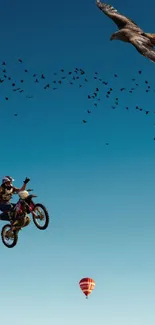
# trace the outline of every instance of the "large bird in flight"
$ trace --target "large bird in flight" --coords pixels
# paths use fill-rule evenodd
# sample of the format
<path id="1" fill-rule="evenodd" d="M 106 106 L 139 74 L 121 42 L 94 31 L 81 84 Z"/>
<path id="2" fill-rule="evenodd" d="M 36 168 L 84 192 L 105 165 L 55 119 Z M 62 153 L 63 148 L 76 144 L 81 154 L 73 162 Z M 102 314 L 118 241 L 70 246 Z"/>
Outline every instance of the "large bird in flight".
<path id="1" fill-rule="evenodd" d="M 147 33 L 146 33 L 131 19 L 119 13 L 113 6 L 103 3 L 98 0 L 96 2 L 97 7 L 105 14 L 115 22 L 115 23 L 118 27 L 119 31 L 116 32 L 111 36 L 110 40 L 120 40 L 125 42 L 130 43 L 135 47 L 140 54 L 148 58 L 153 62 L 155 62 L 155 51 L 153 47 L 155 46 L 155 34 Z"/>

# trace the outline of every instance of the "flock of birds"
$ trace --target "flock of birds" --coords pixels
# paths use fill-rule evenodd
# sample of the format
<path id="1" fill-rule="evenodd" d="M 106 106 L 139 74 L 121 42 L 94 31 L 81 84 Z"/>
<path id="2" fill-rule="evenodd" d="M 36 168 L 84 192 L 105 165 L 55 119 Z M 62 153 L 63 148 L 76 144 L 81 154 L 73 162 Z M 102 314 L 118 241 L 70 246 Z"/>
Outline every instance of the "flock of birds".
<path id="1" fill-rule="evenodd" d="M 151 60 L 155 62 L 155 51 L 153 48 L 155 45 L 155 34 L 148 33 L 144 33 L 142 29 L 131 19 L 125 16 L 118 12 L 115 8 L 110 5 L 101 2 L 98 0 L 96 2 L 97 7 L 107 16 L 114 21 L 118 28 L 118 31 L 113 34 L 110 39 L 118 39 L 130 43 L 143 55 L 147 57 Z M 53 73 L 53 80 L 49 82 L 46 77 L 44 73 L 39 74 L 37 73 L 30 73 L 28 69 L 24 67 L 23 59 L 19 58 L 18 63 L 22 66 L 22 70 L 25 75 L 31 74 L 33 81 L 36 85 L 40 84 L 46 92 L 49 89 L 55 92 L 66 80 L 69 84 L 71 86 L 78 82 L 78 88 L 82 88 L 89 81 L 85 71 L 80 68 L 75 68 L 71 71 L 67 72 L 62 68 L 58 73 Z M 101 99 L 101 95 L 105 90 L 105 96 L 108 100 L 112 98 L 113 102 L 111 107 L 114 111 L 119 105 L 119 101 L 120 95 L 118 94 L 114 99 L 114 90 L 112 85 L 108 81 L 101 78 L 98 72 L 94 72 L 92 79 L 96 80 L 96 85 L 92 93 L 87 94 L 87 99 L 92 102 L 93 107 L 97 107 Z M 28 99 L 34 98 L 34 95 L 25 95 L 24 85 L 25 81 L 25 76 L 20 79 L 21 80 L 15 81 L 9 74 L 7 64 L 4 60 L 0 66 L 0 87 L 8 81 L 10 84 L 12 92 L 22 94 Z M 135 93 L 137 89 L 140 85 L 138 80 L 136 76 L 132 78 L 132 85 L 129 89 L 123 86 L 119 90 L 120 93 L 127 93 L 131 94 Z M 155 92 L 148 80 L 143 80 L 143 85 L 145 82 L 145 92 L 148 93 L 152 91 Z M 146 110 L 136 104 L 135 109 L 141 112 L 143 111 L 147 116 L 150 113 L 155 113 L 150 110 Z M 86 110 L 88 115 L 92 113 L 92 108 Z M 82 120 L 83 125 L 88 122 L 88 118 Z M 113 76 L 116 80 L 119 77 L 115 72 Z M 10 96 L 5 96 L 5 100 L 9 102 Z M 142 75 L 142 71 L 140 69 L 137 74 Z M 129 111 L 129 106 L 126 106 L 125 109 Z M 14 117 L 18 115 L 17 113 L 14 113 Z"/>
<path id="2" fill-rule="evenodd" d="M 91 80 L 91 87 L 94 81 L 95 83 L 94 90 L 86 95 L 89 102 L 90 107 L 86 112 L 87 115 L 90 115 L 95 107 L 97 107 L 101 102 L 101 100 L 103 93 L 107 101 L 110 100 L 108 104 L 111 103 L 110 107 L 114 110 L 119 106 L 120 100 L 120 94 L 127 93 L 131 95 L 137 91 L 141 86 L 145 86 L 145 93 L 155 92 L 149 81 L 144 79 L 142 70 L 137 71 L 137 73 L 131 80 L 131 87 L 126 87 L 124 86 L 117 89 L 117 97 L 116 94 L 116 89 L 114 89 L 114 78 L 117 84 L 119 76 L 116 72 L 113 75 L 113 80 L 109 81 L 101 78 L 98 72 L 94 72 L 90 79 L 82 68 L 75 68 L 71 71 L 66 71 L 62 69 L 58 72 L 53 73 L 53 80 L 49 81 L 45 74 L 31 73 L 25 66 L 23 60 L 19 57 L 18 62 L 21 66 L 23 75 L 29 75 L 31 78 L 34 84 L 39 85 L 43 88 L 44 91 L 51 90 L 49 91 L 54 91 L 58 90 L 60 86 L 66 82 L 71 86 L 75 84 L 80 88 L 84 87 Z M 24 93 L 26 92 L 24 89 L 25 76 L 23 76 L 20 80 L 16 81 L 9 74 L 6 61 L 5 61 L 0 64 L 0 87 L 8 81 L 10 84 L 12 92 L 23 94 L 25 98 L 29 99 L 29 100 L 34 98 L 34 95 L 28 95 Z M 140 106 L 136 104 L 134 109 L 140 112 L 143 112 L 147 115 L 151 113 L 155 113 L 151 110 L 146 110 Z M 85 125 L 88 121 L 88 116 L 80 121 Z M 3 98 L 7 101 L 9 101 L 10 95 Z M 127 105 L 124 109 L 128 110 L 131 108 Z M 17 117 L 19 113 L 14 113 L 14 116 Z"/>
<path id="3" fill-rule="evenodd" d="M 97 72 L 94 73 L 96 74 L 92 77 L 95 79 L 105 86 L 107 86 L 107 90 L 105 94 L 106 98 L 108 98 L 108 99 L 112 96 L 113 90 L 113 88 L 111 88 L 108 82 L 99 77 Z M 135 92 L 136 90 L 140 85 L 136 80 L 136 77 L 132 78 L 133 85 L 134 86 L 128 89 L 124 87 L 122 87 L 118 90 L 121 92 L 127 92 L 131 94 Z M 100 101 L 100 99 L 98 95 L 100 91 L 100 88 L 97 87 L 93 93 L 92 95 L 88 94 L 88 99 L 95 99 L 99 101 Z M 153 90 L 152 89 L 151 86 L 148 80 L 144 80 L 145 86 L 146 84 L 145 92 L 148 93 Z M 145 112 L 146 115 L 153 112 L 152 111 L 150 110 L 146 110 L 137 105 L 135 107 L 136 111 L 137 110 Z M 114 100 L 114 105 L 111 106 L 112 109 L 116 109 L 119 104 L 119 97 L 115 97 Z M 118 75 L 116 74 L 113 75 L 114 78 L 118 78 Z M 142 73 L 141 69 L 140 71 L 139 69 L 138 74 L 141 75 Z M 93 105 L 97 107 L 97 102 L 96 101 Z M 128 110 L 130 106 L 126 106 L 125 109 Z M 90 109 L 86 112 L 91 113 Z M 85 123 L 88 121 L 84 120 L 82 121 Z M 152 91 L 155 92 L 155 90 Z M 155 113 L 155 110 L 154 112 L 152 113 Z"/>

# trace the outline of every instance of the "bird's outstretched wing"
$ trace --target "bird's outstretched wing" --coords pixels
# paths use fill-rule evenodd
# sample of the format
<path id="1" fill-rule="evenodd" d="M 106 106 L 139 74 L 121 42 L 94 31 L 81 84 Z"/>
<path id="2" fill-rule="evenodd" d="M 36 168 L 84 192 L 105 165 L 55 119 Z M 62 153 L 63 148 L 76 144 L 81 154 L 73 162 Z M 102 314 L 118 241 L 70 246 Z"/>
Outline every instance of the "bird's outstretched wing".
<path id="1" fill-rule="evenodd" d="M 141 31 L 140 27 L 131 19 L 121 14 L 112 6 L 105 3 L 103 3 L 98 0 L 96 0 L 96 4 L 99 9 L 104 12 L 107 16 L 113 20 L 120 30 L 121 29 L 125 27 L 128 28 L 133 28 L 135 30 Z"/>
<path id="2" fill-rule="evenodd" d="M 155 49 L 154 51 L 152 44 L 151 46 L 151 42 L 149 45 L 149 41 L 146 39 L 145 39 L 140 35 L 134 34 L 130 39 L 131 44 L 136 48 L 138 52 L 142 54 L 144 56 L 148 58 L 153 62 L 155 62 Z"/>
<path id="3" fill-rule="evenodd" d="M 151 33 L 144 33 L 145 36 L 150 39 L 150 40 L 154 47 L 155 45 L 155 34 Z"/>

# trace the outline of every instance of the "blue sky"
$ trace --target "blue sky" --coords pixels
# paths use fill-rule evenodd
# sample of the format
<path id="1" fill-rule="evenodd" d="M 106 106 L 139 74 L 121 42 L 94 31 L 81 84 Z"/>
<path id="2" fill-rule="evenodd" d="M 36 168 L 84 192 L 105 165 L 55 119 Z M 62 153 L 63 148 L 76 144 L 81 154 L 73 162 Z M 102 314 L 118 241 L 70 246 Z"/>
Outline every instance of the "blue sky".
<path id="1" fill-rule="evenodd" d="M 132 46 L 118 42 L 109 42 L 110 35 L 117 29 L 114 23 L 100 12 L 93 1 L 83 0 L 75 1 L 6 1 L 1 1 L 0 25 L 1 48 L 0 61 L 6 61 L 6 74 L 19 84 L 20 79 L 24 79 L 24 93 L 12 92 L 10 83 L 6 81 L 0 85 L 1 119 L 1 177 L 9 174 L 15 178 L 15 186 L 20 186 L 27 175 L 32 179 L 30 185 L 38 196 L 36 201 L 41 202 L 47 207 L 50 215 L 50 227 L 42 233 L 33 224 L 19 233 L 19 241 L 16 247 L 9 250 L 1 242 L 1 291 L 0 300 L 1 306 L 0 323 L 18 325 L 81 325 L 85 324 L 112 325 L 154 325 L 155 283 L 155 264 L 154 249 L 155 245 L 154 190 L 155 179 L 154 168 L 155 163 L 154 90 L 154 64 L 140 55 Z M 155 3 L 150 0 L 144 7 L 140 1 L 123 2 L 114 0 L 112 4 L 121 12 L 132 18 L 147 32 L 155 32 L 154 19 Z M 75 85 L 70 85 L 68 79 L 55 91 L 43 89 L 44 84 L 63 77 L 60 71 L 63 67 L 65 76 L 76 67 L 84 69 L 85 73 Z M 87 301 L 78 286 L 80 278 L 89 276 L 96 280 L 96 288 Z M 100 88 L 98 107 L 93 107 L 93 102 L 86 97 L 94 91 L 96 87 Z M 140 86 L 131 94 L 127 91 L 119 92 L 121 87 L 129 88 L 133 87 L 132 77 L 136 79 Z M 34 85 L 32 76 L 34 73 L 46 75 L 46 80 Z M 95 70 L 109 84 L 106 88 L 93 78 Z M 114 88 L 110 100 L 105 97 L 108 86 Z M 152 111 L 147 115 L 134 109 L 138 104 L 142 109 Z M 115 97 L 119 97 L 119 104 L 116 110 L 111 109 Z M 145 80 L 149 81 L 151 88 L 150 93 L 145 92 Z M 23 64 L 18 63 L 18 58 L 22 58 Z M 118 79 L 114 78 L 114 73 L 118 73 Z M 83 119 L 88 120 L 86 124 L 81 123 Z M 138 70 L 142 70 L 142 74 L 138 75 Z M 93 112 L 88 115 L 88 108 Z M 30 100 L 27 95 L 35 97 Z M 81 81 L 86 77 L 88 82 Z M 80 81 L 84 86 L 79 88 Z M 58 72 L 58 77 L 52 74 Z M 19 113 L 16 118 L 13 113 Z M 8 95 L 9 101 L 4 100 Z M 23 72 L 26 67 L 28 73 Z M 124 109 L 129 105 L 129 110 Z"/>

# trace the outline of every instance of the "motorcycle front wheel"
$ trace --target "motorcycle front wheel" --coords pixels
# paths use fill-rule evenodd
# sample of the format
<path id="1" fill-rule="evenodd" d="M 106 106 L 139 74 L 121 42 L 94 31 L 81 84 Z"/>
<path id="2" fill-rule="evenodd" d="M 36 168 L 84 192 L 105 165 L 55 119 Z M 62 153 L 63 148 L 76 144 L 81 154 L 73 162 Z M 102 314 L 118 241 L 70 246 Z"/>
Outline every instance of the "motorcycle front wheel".
<path id="1" fill-rule="evenodd" d="M 2 228 L 1 235 L 2 241 L 5 246 L 9 248 L 13 248 L 17 243 L 18 239 L 18 233 L 17 231 L 13 231 L 11 230 L 11 226 L 12 225 L 8 224 L 6 225 Z"/>
<path id="2" fill-rule="evenodd" d="M 37 203 L 34 208 L 32 215 L 34 224 L 35 224 L 37 228 L 41 230 L 45 230 L 48 227 L 49 223 L 49 215 L 47 210 L 44 205 L 43 205 L 39 203 Z M 44 221 L 43 222 L 43 223 L 40 222 Z"/>

